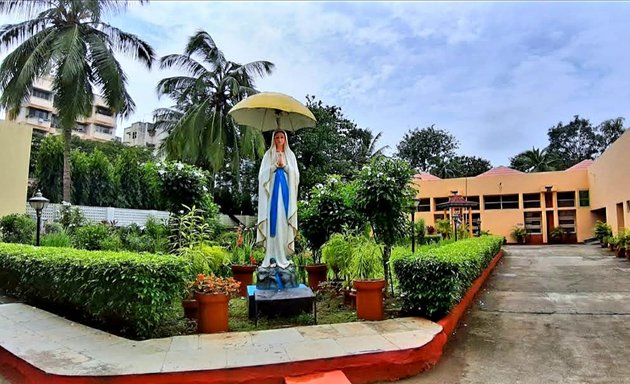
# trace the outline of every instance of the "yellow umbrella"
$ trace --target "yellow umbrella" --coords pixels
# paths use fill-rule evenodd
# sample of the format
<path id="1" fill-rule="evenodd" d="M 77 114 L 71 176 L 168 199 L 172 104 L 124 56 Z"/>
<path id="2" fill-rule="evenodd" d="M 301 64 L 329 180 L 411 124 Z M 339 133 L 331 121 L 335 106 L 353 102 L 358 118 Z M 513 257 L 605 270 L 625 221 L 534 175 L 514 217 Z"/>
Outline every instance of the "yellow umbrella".
<path id="1" fill-rule="evenodd" d="M 262 92 L 257 94 L 250 96 L 236 104 L 227 114 L 230 114 L 236 123 L 257 128 L 264 132 L 279 129 L 287 131 L 295 131 L 301 128 L 308 127 L 315 127 L 316 123 L 316 119 L 310 110 L 301 103 L 292 97 L 281 93 L 269 92 Z"/>

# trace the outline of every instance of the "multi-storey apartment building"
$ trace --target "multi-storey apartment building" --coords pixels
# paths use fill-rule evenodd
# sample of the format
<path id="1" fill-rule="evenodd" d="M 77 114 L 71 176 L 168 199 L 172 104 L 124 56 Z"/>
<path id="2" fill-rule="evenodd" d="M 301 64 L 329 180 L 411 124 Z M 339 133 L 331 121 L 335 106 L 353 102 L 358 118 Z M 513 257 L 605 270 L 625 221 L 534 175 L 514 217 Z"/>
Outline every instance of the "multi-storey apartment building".
<path id="1" fill-rule="evenodd" d="M 168 135 L 165 131 L 157 131 L 153 123 L 145 122 L 134 122 L 131 126 L 124 128 L 123 139 L 123 143 L 133 146 L 140 146 L 152 148 L 156 154 L 162 142 Z"/>
<path id="2" fill-rule="evenodd" d="M 474 232 L 480 228 L 505 237 L 510 242 L 514 242 L 510 235 L 512 227 L 524 227 L 527 232 L 527 242 L 537 244 L 552 242 L 552 231 L 558 227 L 562 228 L 567 242 L 580 242 L 593 237 L 593 229 L 596 219 L 608 222 L 616 233 L 625 228 L 630 230 L 630 148 L 630 130 L 629 129 L 596 160 L 586 160 L 564 171 L 525 173 L 505 167 L 498 167 L 475 177 L 444 179 L 425 173 L 415 175 L 413 183 L 417 190 L 415 220 L 424 219 L 426 224 L 435 226 L 438 219 L 461 218 L 463 223 L 471 227 Z M 455 195 L 473 203 L 471 209 L 456 210 L 442 208 Z"/>
<path id="3" fill-rule="evenodd" d="M 15 119 L 16 122 L 30 125 L 34 130 L 50 134 L 61 134 L 62 132 L 58 122 L 57 111 L 53 106 L 54 94 L 52 84 L 52 79 L 49 77 L 43 77 L 34 82 L 31 94 L 27 101 L 22 105 L 18 114 Z M 109 141 L 116 138 L 115 134 L 116 128 L 116 114 L 109 108 L 100 96 L 95 96 L 93 111 L 91 116 L 78 120 L 73 130 L 73 135 L 76 135 L 83 139 L 102 141 Z"/>

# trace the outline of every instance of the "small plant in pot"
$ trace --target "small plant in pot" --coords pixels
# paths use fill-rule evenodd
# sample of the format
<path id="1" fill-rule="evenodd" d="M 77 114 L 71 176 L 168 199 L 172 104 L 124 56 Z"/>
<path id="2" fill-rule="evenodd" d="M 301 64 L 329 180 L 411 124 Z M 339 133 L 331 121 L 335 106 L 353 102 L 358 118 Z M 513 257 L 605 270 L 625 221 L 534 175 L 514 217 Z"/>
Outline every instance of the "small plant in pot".
<path id="1" fill-rule="evenodd" d="M 190 287 L 199 305 L 198 314 L 198 333 L 211 333 L 224 332 L 228 331 L 228 304 L 230 299 L 238 294 L 240 283 L 231 277 L 227 278 L 213 275 L 208 276 L 200 274 Z"/>
<path id="2" fill-rule="evenodd" d="M 254 255 L 255 238 L 255 227 L 247 228 L 242 225 L 238 225 L 237 234 L 235 241 L 231 246 L 232 260 L 231 270 L 234 278 L 241 283 L 239 294 L 242 298 L 247 296 L 247 286 L 253 284 L 253 274 L 257 267 L 256 259 Z"/>
<path id="3" fill-rule="evenodd" d="M 594 233 L 597 238 L 600 242 L 600 244 L 604 249 L 607 245 L 608 244 L 604 241 L 606 237 L 613 235 L 612 234 L 612 229 L 610 225 L 599 220 L 597 220 L 595 225 L 594 228 Z"/>
<path id="4" fill-rule="evenodd" d="M 550 234 L 551 240 L 552 242 L 558 244 L 558 243 L 562 243 L 564 235 L 564 229 L 561 227 L 556 227 L 551 230 Z"/>
<path id="5" fill-rule="evenodd" d="M 526 229 L 522 226 L 513 226 L 510 234 L 513 239 L 519 244 L 525 244 L 527 237 L 527 233 Z"/>
<path id="6" fill-rule="evenodd" d="M 350 273 L 353 280 L 353 286 L 356 291 L 356 297 L 357 317 L 360 319 L 377 321 L 383 319 L 383 290 L 385 283 L 381 256 L 381 252 L 378 245 L 372 239 L 363 239 L 357 242 L 357 244 L 353 251 L 352 260 L 350 264 Z"/>

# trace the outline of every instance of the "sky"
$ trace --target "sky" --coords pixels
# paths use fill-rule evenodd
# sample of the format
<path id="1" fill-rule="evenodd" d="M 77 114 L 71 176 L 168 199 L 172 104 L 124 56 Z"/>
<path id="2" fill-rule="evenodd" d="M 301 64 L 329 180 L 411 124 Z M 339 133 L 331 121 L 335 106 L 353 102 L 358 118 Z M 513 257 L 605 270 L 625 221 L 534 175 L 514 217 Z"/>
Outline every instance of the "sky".
<path id="1" fill-rule="evenodd" d="M 630 34 L 630 3 L 618 2 L 252 2 L 154 1 L 144 5 L 132 3 L 125 13 L 108 17 L 107 22 L 142 38 L 154 47 L 158 56 L 182 52 L 188 38 L 200 28 L 209 33 L 229 60 L 242 63 L 266 59 L 276 65 L 274 73 L 255 82 L 259 90 L 286 93 L 305 103 L 307 95 L 314 95 L 326 104 L 341 107 L 345 117 L 376 134 L 383 132 L 378 146 L 389 146 L 388 154 L 393 154 L 404 135 L 413 129 L 434 125 L 453 134 L 460 144 L 457 154 L 481 157 L 490 160 L 493 166 L 509 165 L 509 158 L 532 147 L 543 148 L 548 144 L 547 130 L 560 122 L 567 123 L 577 114 L 596 125 L 610 118 L 629 117 L 630 95 L 630 53 L 625 42 Z M 173 104 L 166 98 L 158 99 L 155 89 L 159 80 L 177 73 L 154 68 L 150 71 L 130 58 L 118 55 L 129 80 L 128 89 L 136 104 L 136 112 L 128 119 L 118 121 L 117 135 L 121 137 L 123 128 L 136 121 L 150 121 L 154 109 Z M 1 15 L 0 23 L 17 22 L 18 18 Z"/>

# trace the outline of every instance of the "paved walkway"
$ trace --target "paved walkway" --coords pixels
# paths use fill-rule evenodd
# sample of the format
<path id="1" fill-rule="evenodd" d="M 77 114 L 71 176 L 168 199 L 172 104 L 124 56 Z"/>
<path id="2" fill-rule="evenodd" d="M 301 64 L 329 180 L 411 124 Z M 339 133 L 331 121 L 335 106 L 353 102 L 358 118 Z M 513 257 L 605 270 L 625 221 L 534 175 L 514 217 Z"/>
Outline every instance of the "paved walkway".
<path id="1" fill-rule="evenodd" d="M 238 332 L 221 334 L 181 336 L 143 341 L 132 341 L 75 323 L 25 304 L 13 303 L 0 305 L 0 345 L 14 355 L 47 373 L 74 376 L 101 376 L 211 370 L 289 363 L 310 360 L 335 358 L 418 348 L 430 342 L 442 329 L 441 325 L 419 318 L 402 318 L 383 321 L 310 326 L 253 332 Z"/>
<path id="2" fill-rule="evenodd" d="M 504 259 L 500 262 L 470 311 L 462 320 L 455 336 L 449 340 L 441 360 L 434 368 L 415 377 L 400 381 L 405 384 L 473 384 L 484 383 L 507 384 L 573 383 L 578 384 L 600 383 L 615 384 L 630 383 L 630 261 L 613 257 L 612 252 L 593 245 L 571 245 L 567 246 L 506 246 Z"/>

